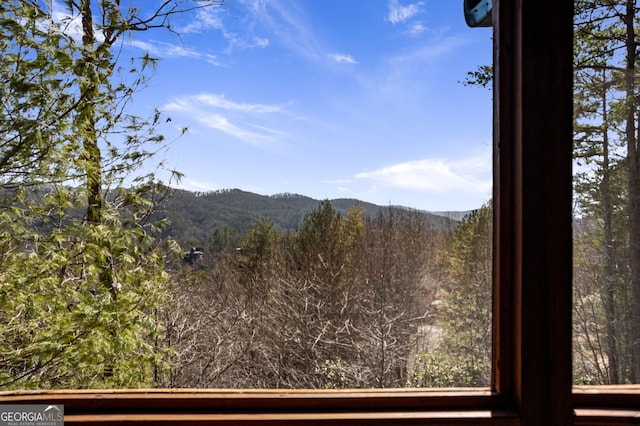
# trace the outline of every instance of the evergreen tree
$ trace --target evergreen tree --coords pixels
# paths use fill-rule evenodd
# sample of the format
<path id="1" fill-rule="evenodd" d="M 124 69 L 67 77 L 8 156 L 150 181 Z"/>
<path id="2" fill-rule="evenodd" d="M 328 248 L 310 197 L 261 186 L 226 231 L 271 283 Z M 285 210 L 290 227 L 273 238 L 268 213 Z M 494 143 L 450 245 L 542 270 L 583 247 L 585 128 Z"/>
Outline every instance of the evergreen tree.
<path id="1" fill-rule="evenodd" d="M 577 273 L 574 287 L 576 319 L 585 318 L 586 313 L 578 310 L 595 306 L 585 301 L 590 300 L 587 290 L 600 299 L 599 305 L 604 323 L 602 339 L 596 334 L 599 330 L 587 326 L 588 320 L 576 324 L 576 353 L 585 350 L 584 359 L 595 359 L 596 354 L 602 350 L 603 368 L 592 372 L 576 372 L 581 376 L 598 376 L 600 382 L 613 383 L 636 382 L 640 379 L 640 243 L 640 163 L 637 146 L 637 83 L 634 76 L 638 56 L 637 35 L 639 7 L 632 1 L 624 0 L 605 2 L 578 0 L 575 4 L 575 67 L 576 71 L 575 98 L 575 152 L 577 171 L 575 178 L 578 223 L 576 227 L 576 254 L 587 256 L 583 258 L 576 257 L 576 265 L 593 271 L 595 275 Z M 586 281 L 595 276 L 600 285 L 594 287 Z M 579 246 L 583 244 L 595 244 L 592 250 Z"/>
<path id="2" fill-rule="evenodd" d="M 410 378 L 410 384 L 417 387 L 432 386 L 488 386 L 490 382 L 491 366 L 491 323 L 492 301 L 491 295 L 492 271 L 492 208 L 490 203 L 466 216 L 455 232 L 449 255 L 450 263 L 448 280 L 441 288 L 438 296 L 440 300 L 437 324 L 442 334 L 442 346 L 435 351 L 420 356 L 416 367 Z"/>
<path id="3" fill-rule="evenodd" d="M 153 176 L 136 173 L 164 139 L 157 129 L 161 119 L 157 111 L 147 120 L 130 114 L 126 109 L 134 93 L 145 85 L 148 70 L 156 61 L 146 56 L 123 69 L 115 54 L 124 33 L 165 26 L 172 14 L 197 6 L 179 2 L 165 2 L 147 18 L 142 18 L 136 7 L 122 7 L 119 1 L 79 1 L 49 2 L 11 0 L 0 5 L 0 88 L 4 100 L 0 108 L 0 183 L 2 187 L 0 213 L 0 388 L 106 387 L 150 387 L 164 364 L 155 344 L 160 334 L 156 312 L 166 294 L 163 255 L 154 237 L 158 224 L 148 222 L 155 186 Z M 63 5 L 66 18 L 58 20 L 54 8 Z M 81 21 L 82 33 L 73 33 L 75 20 Z M 134 189 L 122 190 L 124 181 Z"/>

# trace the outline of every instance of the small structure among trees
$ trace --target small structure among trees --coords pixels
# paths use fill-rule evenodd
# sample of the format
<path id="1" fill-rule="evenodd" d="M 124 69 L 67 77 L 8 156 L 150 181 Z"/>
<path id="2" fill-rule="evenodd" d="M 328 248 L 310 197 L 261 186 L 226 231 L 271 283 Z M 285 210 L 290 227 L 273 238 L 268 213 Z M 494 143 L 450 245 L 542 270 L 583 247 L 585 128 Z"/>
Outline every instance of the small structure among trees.
<path id="1" fill-rule="evenodd" d="M 183 262 L 192 265 L 201 259 L 202 259 L 204 253 L 203 248 L 199 247 L 192 247 L 183 257 Z"/>

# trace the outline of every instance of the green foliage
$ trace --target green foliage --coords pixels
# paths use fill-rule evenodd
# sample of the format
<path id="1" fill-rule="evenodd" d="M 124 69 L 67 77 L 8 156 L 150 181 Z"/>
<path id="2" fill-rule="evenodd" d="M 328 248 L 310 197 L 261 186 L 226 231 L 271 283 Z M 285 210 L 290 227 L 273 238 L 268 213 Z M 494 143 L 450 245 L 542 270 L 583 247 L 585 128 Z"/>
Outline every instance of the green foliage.
<path id="1" fill-rule="evenodd" d="M 478 67 L 476 71 L 469 71 L 466 78 L 462 83 L 466 86 L 476 86 L 490 89 L 493 81 L 493 66 L 489 65 L 483 65 Z"/>
<path id="2" fill-rule="evenodd" d="M 449 358 L 447 362 L 451 363 L 452 373 L 451 380 L 456 380 L 456 386 L 488 386 L 490 381 L 492 289 L 492 207 L 490 203 L 466 216 L 455 232 L 449 255 L 450 266 L 448 282 L 442 286 L 438 294 L 440 300 L 438 325 L 441 329 L 443 342 L 440 355 L 427 354 L 422 362 L 425 368 L 433 369 L 448 368 L 441 359 Z M 422 373 L 418 371 L 418 377 L 423 381 L 436 380 L 431 372 Z"/>
<path id="3" fill-rule="evenodd" d="M 305 216 L 302 225 L 294 232 L 293 243 L 294 247 L 292 251 L 293 261 L 297 268 L 306 270 L 311 273 L 317 273 L 324 270 L 323 274 L 330 274 L 337 277 L 348 261 L 352 240 L 350 232 L 344 228 L 349 225 L 333 207 L 328 200 L 323 200 L 320 205 Z"/>
<path id="4" fill-rule="evenodd" d="M 476 386 L 478 378 L 485 374 L 484 367 L 481 365 L 470 363 L 470 359 L 461 353 L 457 354 L 450 353 L 449 351 L 435 350 L 435 351 L 419 355 L 414 370 L 410 372 L 408 379 L 407 386 L 415 388 L 431 388 Z"/>
<path id="5" fill-rule="evenodd" d="M 154 176 L 137 173 L 143 162 L 154 154 L 165 139 L 157 130 L 161 121 L 156 110 L 148 120 L 130 114 L 127 109 L 133 95 L 145 85 L 153 58 L 145 57 L 130 67 L 120 67 L 114 45 L 125 32 L 165 26 L 171 15 L 184 9 L 181 2 L 164 2 L 152 19 L 140 18 L 135 8 L 121 8 L 119 1 L 65 2 L 67 17 L 54 16 L 52 2 L 9 0 L 0 7 L 0 94 L 3 100 L 0 110 L 0 332 L 0 388 L 148 387 L 154 385 L 154 379 L 165 367 L 163 349 L 158 346 L 161 330 L 157 311 L 165 299 L 168 276 L 164 269 L 164 256 L 155 237 L 161 224 L 148 221 L 162 192 L 154 183 Z M 75 18 L 82 23 L 81 43 L 69 25 Z"/>
<path id="6" fill-rule="evenodd" d="M 11 0 L 0 9 L 0 44 L 3 54 L 0 58 L 0 91 L 3 101 L 0 107 L 0 168 L 1 184 L 6 187 L 31 182 L 35 184 L 64 179 L 72 159 L 65 156 L 75 142 L 69 136 L 69 122 L 67 118 L 75 103 L 71 58 L 77 53 L 77 48 L 65 42 L 65 36 L 43 25 L 44 14 L 34 2 Z"/>
<path id="7" fill-rule="evenodd" d="M 324 389 L 347 389 L 351 387 L 351 381 L 347 373 L 348 368 L 343 360 L 337 359 L 339 360 L 327 360 L 316 370 L 321 377 Z"/>
<path id="8" fill-rule="evenodd" d="M 153 385 L 153 372 L 161 365 L 152 345 L 159 331 L 153 312 L 165 297 L 163 288 L 168 277 L 163 271 L 163 256 L 156 246 L 155 239 L 139 227 L 124 228 L 115 212 L 111 212 L 109 222 L 103 225 L 87 227 L 79 220 L 53 224 L 43 234 L 26 222 L 26 216 L 34 210 L 17 208 L 3 213 L 0 222 L 5 230 L 0 237 L 0 244 L 3 248 L 0 266 L 0 302 L 1 310 L 0 333 L 3 337 L 0 353 L 0 388 L 144 387 Z M 46 212 L 58 209 L 62 199 L 71 204 L 70 192 L 62 190 L 49 193 L 40 207 Z M 108 290 L 99 284 L 102 272 L 99 267 L 107 258 L 114 280 Z M 46 221 L 52 217 L 40 217 Z"/>
<path id="9" fill-rule="evenodd" d="M 640 186 L 638 182 L 637 131 L 637 81 L 632 77 L 637 63 L 638 5 L 631 2 L 597 2 L 575 1 L 575 25 L 574 146 L 575 170 L 574 179 L 576 220 L 574 226 L 574 378 L 579 383 L 614 383 L 637 382 L 640 376 L 640 346 L 631 342 L 640 340 L 640 323 L 637 318 L 640 311 L 640 251 L 635 243 L 640 230 L 637 199 Z"/>
<path id="10" fill-rule="evenodd" d="M 273 270 L 277 268 L 281 258 L 280 247 L 281 236 L 276 229 L 274 223 L 265 218 L 257 223 L 244 234 L 240 240 L 234 259 L 234 268 L 237 272 L 239 281 L 247 286 L 256 286 L 253 290 L 255 297 L 264 297 L 266 289 L 269 287 L 265 275 L 271 274 Z"/>
<path id="11" fill-rule="evenodd" d="M 161 208 L 154 216 L 168 219 L 170 223 L 163 232 L 163 236 L 171 237 L 188 246 L 203 246 L 211 237 L 212 229 L 228 227 L 239 233 L 243 233 L 257 222 L 266 217 L 282 230 L 292 231 L 301 226 L 305 216 L 320 205 L 321 201 L 300 195 L 290 194 L 279 194 L 271 196 L 261 195 L 236 189 L 231 189 L 204 193 L 173 189 L 171 197 L 163 201 Z M 349 210 L 357 206 L 364 216 L 373 216 L 389 208 L 351 199 L 335 199 L 330 202 L 335 211 L 346 217 Z M 443 216 L 439 216 L 425 212 L 420 212 L 436 230 L 451 230 L 455 225 L 455 221 Z"/>

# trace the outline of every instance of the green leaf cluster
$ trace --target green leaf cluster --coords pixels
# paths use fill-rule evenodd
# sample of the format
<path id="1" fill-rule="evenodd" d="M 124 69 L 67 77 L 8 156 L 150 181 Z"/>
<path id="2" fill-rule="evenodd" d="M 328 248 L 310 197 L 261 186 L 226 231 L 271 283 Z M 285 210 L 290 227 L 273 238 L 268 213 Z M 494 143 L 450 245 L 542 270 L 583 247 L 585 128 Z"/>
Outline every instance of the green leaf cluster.
<path id="1" fill-rule="evenodd" d="M 491 367 L 490 362 L 491 358 L 492 268 L 492 204 L 488 203 L 467 215 L 455 231 L 449 253 L 449 265 L 448 278 L 438 291 L 439 313 L 437 324 L 442 333 L 442 343 L 435 352 L 424 354 L 418 359 L 418 367 L 412 378 L 416 385 L 423 386 L 435 385 L 438 381 L 442 381 L 448 386 L 486 386 L 490 381 Z"/>
<path id="2" fill-rule="evenodd" d="M 33 388 L 150 387 L 167 364 L 158 342 L 162 334 L 157 315 L 167 295 L 168 275 L 163 261 L 166 253 L 155 238 L 160 224 L 148 220 L 165 188 L 155 185 L 155 175 L 140 173 L 141 167 L 165 142 L 159 131 L 160 114 L 155 110 L 147 120 L 128 111 L 133 95 L 145 85 L 154 60 L 147 56 L 126 67 L 116 53 L 118 39 L 135 24 L 142 29 L 162 26 L 173 10 L 169 1 L 160 7 L 154 19 L 141 19 L 134 8 L 122 9 L 119 1 L 64 2 L 66 17 L 54 14 L 55 2 L 8 0 L 0 8 L 0 146 L 0 389 Z M 73 23 L 82 21 L 82 34 L 75 34 Z"/>
<path id="3" fill-rule="evenodd" d="M 168 276 L 163 270 L 163 255 L 153 237 L 141 228 L 122 226 L 116 212 L 111 212 L 111 222 L 98 226 L 87 226 L 79 219 L 53 223 L 54 216 L 40 216 L 37 222 L 26 220 L 33 210 L 54 211 L 59 208 L 61 198 L 71 204 L 73 200 L 65 199 L 73 192 L 52 188 L 37 208 L 30 209 L 28 205 L 0 214 L 2 256 L 0 262 L 0 334 L 3 338 L 0 347 L 0 388 L 38 388 L 147 387 L 153 385 L 154 369 L 163 367 L 154 345 L 160 331 L 154 313 L 165 297 L 165 286 Z M 109 289 L 101 285 L 101 266 L 108 263 L 113 280 Z"/>

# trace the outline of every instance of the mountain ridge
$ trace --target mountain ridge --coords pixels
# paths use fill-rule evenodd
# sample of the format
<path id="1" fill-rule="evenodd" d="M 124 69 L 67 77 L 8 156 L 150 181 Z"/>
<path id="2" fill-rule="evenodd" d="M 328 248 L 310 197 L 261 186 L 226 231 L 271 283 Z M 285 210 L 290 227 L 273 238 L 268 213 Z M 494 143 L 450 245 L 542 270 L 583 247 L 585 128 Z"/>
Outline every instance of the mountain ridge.
<path id="1" fill-rule="evenodd" d="M 234 188 L 205 192 L 196 192 L 180 189 L 171 189 L 171 195 L 162 202 L 155 219 L 163 218 L 168 219 L 168 226 L 163 232 L 163 236 L 169 236 L 180 241 L 196 243 L 207 239 L 216 228 L 229 227 L 241 233 L 252 227 L 255 223 L 265 218 L 271 221 L 282 230 L 293 230 L 301 224 L 305 216 L 323 201 L 329 201 L 335 210 L 344 216 L 353 206 L 358 206 L 366 216 L 373 216 L 389 209 L 412 211 L 422 214 L 434 228 L 445 230 L 453 229 L 463 215 L 469 212 L 431 212 L 399 206 L 382 206 L 351 198 L 342 198 L 327 200 L 318 200 L 304 195 L 292 193 L 280 193 L 272 195 L 263 195 Z"/>

